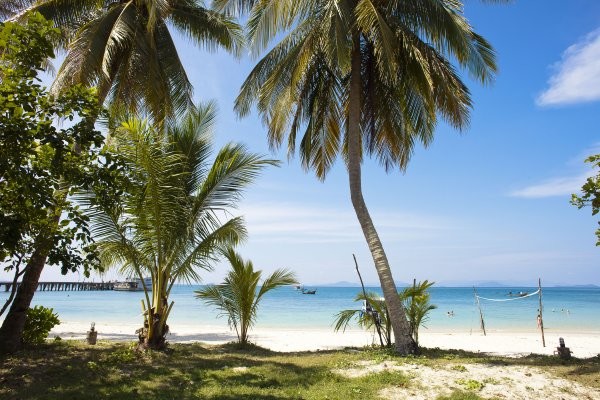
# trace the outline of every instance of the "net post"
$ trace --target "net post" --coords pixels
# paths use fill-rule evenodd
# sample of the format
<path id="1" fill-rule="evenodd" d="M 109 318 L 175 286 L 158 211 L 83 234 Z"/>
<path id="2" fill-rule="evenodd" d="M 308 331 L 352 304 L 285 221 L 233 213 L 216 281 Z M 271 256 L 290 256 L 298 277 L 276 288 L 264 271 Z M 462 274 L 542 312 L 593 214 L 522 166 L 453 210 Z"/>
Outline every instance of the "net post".
<path id="1" fill-rule="evenodd" d="M 538 283 L 539 303 L 539 315 L 540 325 L 542 340 L 543 347 L 545 347 L 545 337 L 544 333 L 543 316 L 542 292 L 541 283 L 541 278 L 538 278 Z"/>
<path id="2" fill-rule="evenodd" d="M 487 336 L 486 333 L 484 320 L 483 315 L 480 304 L 479 298 L 476 291 L 475 287 L 473 287 L 475 297 L 479 311 L 480 317 L 480 324 L 484 334 L 484 336 Z"/>

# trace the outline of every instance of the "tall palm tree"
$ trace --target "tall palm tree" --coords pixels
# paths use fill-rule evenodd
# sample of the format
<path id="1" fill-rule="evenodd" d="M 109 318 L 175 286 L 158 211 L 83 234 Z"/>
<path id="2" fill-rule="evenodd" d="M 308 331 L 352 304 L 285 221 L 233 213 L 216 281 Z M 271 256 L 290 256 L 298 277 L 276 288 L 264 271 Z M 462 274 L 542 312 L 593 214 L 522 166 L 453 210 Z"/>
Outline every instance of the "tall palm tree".
<path id="1" fill-rule="evenodd" d="M 192 88 L 177 52 L 169 27 L 173 27 L 180 33 L 198 45 L 209 49 L 222 48 L 235 54 L 239 53 L 244 42 L 242 30 L 231 18 L 204 7 L 202 0 L 168 0 L 160 1 L 138 0 L 82 0 L 77 2 L 58 0 L 4 0 L 0 6 L 0 18 L 20 21 L 24 21 L 30 12 L 39 12 L 61 29 L 62 35 L 55 46 L 67 52 L 65 59 L 57 74 L 51 89 L 57 93 L 70 85 L 79 83 L 97 87 L 99 101 L 102 105 L 107 98 L 115 110 L 125 109 L 148 114 L 156 123 L 160 123 L 166 118 L 180 113 L 192 106 Z M 9 312 L 0 329 L 5 351 L 15 351 L 20 345 L 25 318 L 52 244 L 48 237 L 40 236 L 35 240 L 35 250 L 26 265 L 22 281 Z M 57 224 L 61 213 L 58 209 L 55 214 Z M 96 122 L 89 118 L 89 123 Z"/>
<path id="2" fill-rule="evenodd" d="M 259 303 L 266 293 L 278 287 L 294 284 L 297 280 L 292 272 L 284 269 L 277 269 L 260 284 L 262 274 L 260 270 L 255 271 L 252 261 L 244 261 L 232 247 L 224 251 L 224 256 L 229 261 L 231 268 L 221 285 L 211 285 L 195 292 L 197 298 L 202 299 L 207 303 L 216 307 L 228 317 L 229 324 L 236 332 L 239 343 L 242 347 L 247 345 L 249 330 L 256 321 Z"/>
<path id="3" fill-rule="evenodd" d="M 365 156 L 375 157 L 387 171 L 396 167 L 405 171 L 416 143 L 431 144 L 439 117 L 459 130 L 467 128 L 472 105 L 469 91 L 453 66 L 453 62 L 470 73 L 473 78 L 484 84 L 492 80 L 496 69 L 494 52 L 490 44 L 473 30 L 463 13 L 462 0 L 299 0 L 216 0 L 217 6 L 228 12 L 250 11 L 248 22 L 250 42 L 254 48 L 262 48 L 279 28 L 291 28 L 290 32 L 259 61 L 246 80 L 236 101 L 236 111 L 244 117 L 255 104 L 267 125 L 269 143 L 274 149 L 286 143 L 289 154 L 295 153 L 298 141 L 301 162 L 304 168 L 313 170 L 322 181 L 339 155 L 344 158 L 348 171 L 351 200 L 372 256 L 390 314 L 397 352 L 404 354 L 414 351 L 414 343 L 383 246 L 368 211 L 362 192 L 361 164 Z"/>
<path id="4" fill-rule="evenodd" d="M 113 207 L 102 205 L 91 210 L 92 234 L 95 238 L 103 261 L 108 266 L 118 266 L 125 273 L 142 279 L 149 275 L 152 279 L 152 288 L 144 286 L 145 301 L 143 301 L 144 327 L 140 331 L 140 339 L 143 345 L 152 348 L 162 348 L 165 344 L 165 336 L 168 331 L 167 319 L 174 303 L 167 301 L 174 284 L 179 281 L 199 281 L 198 271 L 210 269 L 220 250 L 244 240 L 246 234 L 242 218 L 238 217 L 222 221 L 227 211 L 236 205 L 243 191 L 265 166 L 277 163 L 248 152 L 242 145 L 228 144 L 220 150 L 211 165 L 209 158 L 211 148 L 209 135 L 215 116 L 213 105 L 207 105 L 189 111 L 185 118 L 163 129 L 158 128 L 138 119 L 132 119 L 122 124 L 111 139 L 110 147 L 124 158 L 128 178 L 123 201 Z"/>

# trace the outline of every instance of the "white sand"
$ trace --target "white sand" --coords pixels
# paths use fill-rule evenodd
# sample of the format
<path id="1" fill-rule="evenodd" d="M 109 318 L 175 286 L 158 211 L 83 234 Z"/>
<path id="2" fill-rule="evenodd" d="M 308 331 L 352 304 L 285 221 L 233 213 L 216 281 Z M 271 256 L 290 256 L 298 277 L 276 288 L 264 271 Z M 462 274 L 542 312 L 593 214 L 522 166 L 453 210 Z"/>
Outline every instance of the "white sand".
<path id="1" fill-rule="evenodd" d="M 455 390 L 464 390 L 467 382 L 475 382 L 479 385 L 479 389 L 471 389 L 484 398 L 535 400 L 541 399 L 550 400 L 571 400 L 594 399 L 600 398 L 600 389 L 588 387 L 561 377 L 553 376 L 538 368 L 526 366 L 507 366 L 488 364 L 471 364 L 465 365 L 459 364 L 437 365 L 433 367 L 417 363 L 388 361 L 378 363 L 371 361 L 363 361 L 344 369 L 338 369 L 333 372 L 349 377 L 358 377 L 388 371 L 400 371 L 408 377 L 413 384 L 406 387 L 400 385 L 385 388 L 380 391 L 380 397 L 391 400 L 424 400 L 433 399 L 443 395 L 448 395 Z"/>
<path id="2" fill-rule="evenodd" d="M 600 355 L 600 332 L 568 332 L 546 331 L 546 347 L 542 346 L 541 336 L 539 332 L 488 332 L 487 337 L 478 332 L 434 332 L 424 329 L 420 333 L 421 346 L 432 348 L 438 347 L 444 349 L 461 349 L 469 351 L 511 356 L 527 355 L 531 353 L 544 354 L 552 354 L 558 344 L 559 337 L 563 337 L 575 357 L 584 358 Z M 360 330 L 348 330 L 344 333 L 336 333 L 332 330 L 316 329 L 277 329 L 257 327 L 251 331 L 250 340 L 257 345 L 276 351 L 284 352 L 326 350 L 347 347 L 358 347 L 373 344 L 376 339 L 373 334 Z M 187 342 L 198 341 L 210 344 L 220 344 L 236 340 L 235 333 L 222 326 L 181 326 L 172 327 L 173 332 L 166 338 L 171 342 Z M 134 333 L 139 324 L 124 324 L 117 326 L 105 324 L 97 324 L 98 340 L 111 340 L 132 341 L 138 339 Z M 64 322 L 51 332 L 50 337 L 58 335 L 65 339 L 84 339 L 89 326 L 85 324 Z"/>

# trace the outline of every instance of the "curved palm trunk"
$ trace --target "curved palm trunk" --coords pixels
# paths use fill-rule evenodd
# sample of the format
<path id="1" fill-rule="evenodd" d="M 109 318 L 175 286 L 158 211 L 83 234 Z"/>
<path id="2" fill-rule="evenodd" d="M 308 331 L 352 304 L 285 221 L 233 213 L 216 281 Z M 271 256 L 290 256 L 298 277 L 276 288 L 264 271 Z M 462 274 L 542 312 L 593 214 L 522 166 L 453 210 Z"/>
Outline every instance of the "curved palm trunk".
<path id="1" fill-rule="evenodd" d="M 361 69 L 360 46 L 360 36 L 356 31 L 353 35 L 352 65 L 350 82 L 348 128 L 348 167 L 351 198 L 355 212 L 372 255 L 389 312 L 389 316 L 394 333 L 396 351 L 404 355 L 413 353 L 415 349 L 414 342 L 410 335 L 410 328 L 394 282 L 385 252 L 369 213 L 362 194 L 360 151 L 361 142 L 360 137 L 361 98 Z"/>

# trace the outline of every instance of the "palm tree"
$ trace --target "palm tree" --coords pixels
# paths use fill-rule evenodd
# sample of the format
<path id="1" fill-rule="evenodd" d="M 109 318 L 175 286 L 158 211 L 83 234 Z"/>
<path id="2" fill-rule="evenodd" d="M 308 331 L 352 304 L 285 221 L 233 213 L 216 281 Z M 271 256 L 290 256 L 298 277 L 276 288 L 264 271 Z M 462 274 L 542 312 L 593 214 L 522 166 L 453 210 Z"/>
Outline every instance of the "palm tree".
<path id="1" fill-rule="evenodd" d="M 202 0 L 173 0 L 157 1 L 135 0 L 107 0 L 103 1 L 85 0 L 78 2 L 46 0 L 6 0 L 0 10 L 0 18 L 21 20 L 30 12 L 39 12 L 46 18 L 53 21 L 63 34 L 56 46 L 68 52 L 51 88 L 56 92 L 77 83 L 97 87 L 100 103 L 106 101 L 117 110 L 124 107 L 130 111 L 149 114 L 156 123 L 167 117 L 181 114 L 193 105 L 191 84 L 180 60 L 169 27 L 173 27 L 183 36 L 200 46 L 213 50 L 219 47 L 238 55 L 244 44 L 242 29 L 233 19 L 213 10 L 205 8 Z"/>
<path id="2" fill-rule="evenodd" d="M 352 320 L 356 320 L 359 326 L 367 330 L 374 329 L 379 324 L 380 333 L 385 340 L 385 346 L 390 347 L 392 343 L 391 340 L 391 326 L 390 315 L 385 301 L 379 297 L 379 294 L 371 293 L 360 293 L 356 296 L 355 301 L 367 302 L 368 306 L 361 310 L 353 309 L 343 310 L 337 314 L 334 326 L 334 331 L 345 330 Z M 428 319 L 429 312 L 438 307 L 430 303 L 430 294 L 428 290 L 434 283 L 426 280 L 404 289 L 397 294 L 405 309 L 410 328 L 410 334 L 414 341 L 418 349 L 419 346 L 419 329 Z"/>
<path id="3" fill-rule="evenodd" d="M 221 285 L 211 285 L 195 292 L 197 298 L 204 300 L 208 304 L 217 307 L 223 314 L 227 315 L 229 324 L 236 332 L 239 343 L 243 348 L 248 342 L 248 331 L 256 321 L 259 304 L 264 295 L 275 288 L 296 283 L 297 281 L 293 273 L 284 269 L 278 269 L 270 275 L 259 285 L 263 272 L 259 270 L 255 271 L 251 261 L 245 261 L 238 255 L 232 247 L 223 252 L 232 267 Z"/>
<path id="4" fill-rule="evenodd" d="M 30 12 L 38 12 L 55 23 L 63 34 L 56 44 L 57 48 L 68 51 L 51 89 L 56 93 L 71 85 L 79 83 L 97 87 L 99 101 L 102 105 L 107 98 L 114 110 L 124 109 L 150 115 L 156 123 L 161 123 L 165 118 L 180 114 L 192 106 L 192 88 L 177 52 L 169 27 L 173 27 L 196 44 L 211 49 L 220 47 L 237 55 L 244 43 L 242 29 L 229 17 L 204 7 L 201 0 L 172 0 L 156 1 L 134 0 L 108 0 L 104 1 L 84 0 L 78 2 L 47 0 L 5 0 L 0 7 L 0 18 L 24 22 Z M 29 307 L 53 242 L 48 237 L 40 236 L 35 239 L 35 250 L 26 265 L 21 285 L 17 292 L 10 310 L 0 330 L 7 351 L 16 351 L 21 341 L 26 312 Z M 58 225 L 60 213 L 58 209 L 55 214 Z M 88 118 L 90 125 L 95 122 L 93 118 Z"/>
<path id="5" fill-rule="evenodd" d="M 213 104 L 190 110 L 183 119 L 163 129 L 158 128 L 138 119 L 131 119 L 116 130 L 110 141 L 110 147 L 124 158 L 128 181 L 124 188 L 123 200 L 114 207 L 103 205 L 92 207 L 90 213 L 92 229 L 103 262 L 108 266 L 118 266 L 123 273 L 137 277 L 141 280 L 148 275 L 152 277 L 152 288 L 143 286 L 145 298 L 142 302 L 145 326 L 139 331 L 141 344 L 146 347 L 157 349 L 165 347 L 165 336 L 168 332 L 167 318 L 173 306 L 168 299 L 174 284 L 179 281 L 190 282 L 201 280 L 197 271 L 210 269 L 220 250 L 240 242 L 246 235 L 242 217 L 237 217 L 222 221 L 222 215 L 237 204 L 243 191 L 265 166 L 277 163 L 246 151 L 243 146 L 231 144 L 224 146 L 217 154 L 211 165 L 208 160 L 211 148 L 209 136 L 215 116 Z M 81 200 L 90 199 L 84 195 Z"/>
<path id="6" fill-rule="evenodd" d="M 387 171 L 396 167 L 405 171 L 416 143 L 431 144 L 439 117 L 460 131 L 468 126 L 471 100 L 469 91 L 452 65 L 452 61 L 469 72 L 472 77 L 484 84 L 492 80 L 496 69 L 494 52 L 490 44 L 473 30 L 462 12 L 462 2 L 458 0 L 381 1 L 377 0 L 217 0 L 217 5 L 228 12 L 250 11 L 248 22 L 250 42 L 254 48 L 261 48 L 281 28 L 291 28 L 287 36 L 261 59 L 247 78 L 236 101 L 236 111 L 244 117 L 255 104 L 267 125 L 269 144 L 276 149 L 286 142 L 289 155 L 295 154 L 298 140 L 301 163 L 304 168 L 313 170 L 322 181 L 339 155 L 343 157 L 348 171 L 351 200 L 373 259 L 390 315 L 397 351 L 402 354 L 411 353 L 415 348 L 384 249 L 362 194 L 361 164 L 365 156 L 375 157 Z"/>
<path id="7" fill-rule="evenodd" d="M 419 346 L 419 328 L 425 324 L 429 317 L 429 312 L 437 308 L 437 306 L 430 303 L 430 298 L 429 288 L 433 286 L 435 282 L 430 282 L 426 280 L 418 283 L 415 282 L 412 287 L 408 287 L 402 290 L 399 295 L 406 312 L 410 327 L 410 333 L 418 349 Z"/>
<path id="8" fill-rule="evenodd" d="M 356 296 L 355 301 L 365 304 L 364 309 L 349 309 L 340 311 L 336 316 L 334 324 L 334 331 L 345 331 L 352 320 L 356 320 L 360 327 L 367 330 L 374 330 L 386 341 L 381 343 L 382 347 L 390 347 L 392 344 L 391 334 L 392 334 L 391 324 L 388 311 L 384 300 L 376 293 L 371 292 L 367 293 L 360 293 Z"/>

